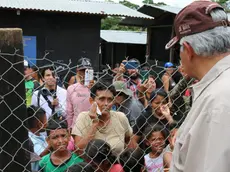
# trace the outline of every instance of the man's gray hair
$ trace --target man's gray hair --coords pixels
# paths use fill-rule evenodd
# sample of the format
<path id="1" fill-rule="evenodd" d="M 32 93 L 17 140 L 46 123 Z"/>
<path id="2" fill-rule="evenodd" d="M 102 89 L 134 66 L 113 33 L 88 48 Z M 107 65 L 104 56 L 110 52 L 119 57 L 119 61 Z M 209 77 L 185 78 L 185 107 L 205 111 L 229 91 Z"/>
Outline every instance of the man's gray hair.
<path id="1" fill-rule="evenodd" d="M 194 50 L 197 55 L 206 57 L 210 56 L 217 55 L 228 52 L 230 51 L 230 27 L 228 27 L 220 26 L 213 29 L 212 29 L 199 33 L 183 37 L 180 41 L 181 46 L 184 42 L 188 42 Z M 219 9 L 215 9 L 209 14 L 211 14 L 213 21 L 217 21 L 226 20 L 228 19 L 227 15 L 223 10 Z"/>

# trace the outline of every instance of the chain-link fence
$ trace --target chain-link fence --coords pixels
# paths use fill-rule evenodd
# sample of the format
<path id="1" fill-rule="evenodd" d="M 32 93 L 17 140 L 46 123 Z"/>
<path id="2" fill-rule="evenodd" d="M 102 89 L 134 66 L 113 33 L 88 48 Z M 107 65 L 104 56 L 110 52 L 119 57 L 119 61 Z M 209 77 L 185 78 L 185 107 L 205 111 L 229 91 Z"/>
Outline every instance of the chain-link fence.
<path id="1" fill-rule="evenodd" d="M 177 129 L 183 121 L 191 106 L 191 92 L 189 87 L 194 81 L 183 74 L 183 69 L 169 63 L 147 61 L 140 65 L 136 59 L 121 62 L 120 66 L 114 69 L 108 65 L 103 71 L 94 72 L 93 76 L 87 75 L 85 71 L 91 71 L 92 63 L 86 58 L 80 59 L 73 69 L 69 64 L 65 64 L 50 61 L 46 58 L 48 54 L 39 60 L 48 61 L 45 66 L 30 65 L 30 59 L 25 60 L 17 51 L 10 49 L 8 53 L 0 53 L 1 66 L 0 70 L 1 100 L 0 106 L 1 111 L 0 124 L 1 135 L 0 148 L 0 171 L 42 171 L 46 172 L 71 171 L 134 171 L 146 171 L 155 172 L 168 170 L 172 157 L 172 152 L 175 141 Z"/>

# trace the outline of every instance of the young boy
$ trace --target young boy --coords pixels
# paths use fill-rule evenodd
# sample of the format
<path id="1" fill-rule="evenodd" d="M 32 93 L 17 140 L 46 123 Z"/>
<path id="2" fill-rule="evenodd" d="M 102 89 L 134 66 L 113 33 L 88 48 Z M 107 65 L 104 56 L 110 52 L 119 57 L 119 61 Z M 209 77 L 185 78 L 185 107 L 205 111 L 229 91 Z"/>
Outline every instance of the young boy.
<path id="1" fill-rule="evenodd" d="M 38 162 L 39 162 L 38 158 L 47 155 L 49 152 L 49 147 L 46 141 L 46 138 L 43 133 L 44 132 L 47 125 L 46 113 L 45 112 L 42 108 L 36 107 L 32 105 L 27 108 L 27 113 L 28 117 L 27 122 L 29 130 L 29 133 L 28 131 L 29 138 L 28 142 L 30 146 L 33 153 L 33 157 L 37 157 L 35 162 L 35 159 L 31 159 L 32 163 L 31 162 L 32 167 L 32 171 L 36 171 L 39 169 L 39 165 Z"/>
<path id="2" fill-rule="evenodd" d="M 70 136 L 67 127 L 67 122 L 60 117 L 54 117 L 49 120 L 47 129 L 47 133 L 48 137 L 47 138 L 47 142 L 50 146 L 52 148 L 53 152 L 43 157 L 41 161 L 39 162 L 40 170 L 41 168 L 43 172 L 62 172 L 66 170 L 69 167 L 75 164 L 83 161 L 82 159 L 77 156 L 75 155 L 77 154 L 72 153 L 67 149 L 69 140 L 70 140 Z"/>
<path id="3" fill-rule="evenodd" d="M 145 162 L 146 170 L 149 172 L 163 172 L 164 170 L 163 158 L 163 154 L 162 154 L 165 144 L 166 139 L 167 137 L 167 133 L 162 126 L 156 125 L 152 126 L 154 127 L 150 127 L 146 128 L 145 132 L 146 140 L 146 145 L 150 147 L 151 148 L 151 152 L 143 157 L 145 158 Z"/>
<path id="4" fill-rule="evenodd" d="M 176 140 L 176 136 L 179 126 L 179 124 L 178 123 L 174 123 L 170 125 L 170 135 L 168 141 L 169 141 L 169 145 L 167 146 L 163 157 L 164 163 L 164 167 L 166 168 L 170 168 L 170 166 L 172 159 L 172 154 L 174 147 L 175 142 Z"/>

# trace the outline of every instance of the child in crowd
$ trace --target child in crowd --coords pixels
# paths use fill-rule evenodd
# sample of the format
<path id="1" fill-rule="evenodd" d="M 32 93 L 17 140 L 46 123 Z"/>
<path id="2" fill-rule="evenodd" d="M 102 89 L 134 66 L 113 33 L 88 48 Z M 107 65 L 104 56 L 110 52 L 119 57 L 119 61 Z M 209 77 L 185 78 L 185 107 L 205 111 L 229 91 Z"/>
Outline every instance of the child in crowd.
<path id="1" fill-rule="evenodd" d="M 163 156 L 163 151 L 165 146 L 165 142 L 167 138 L 167 133 L 162 126 L 158 125 L 154 125 L 154 126 L 146 128 L 145 132 L 146 140 L 146 145 L 151 148 L 151 152 L 143 157 L 145 158 L 145 162 L 146 170 L 149 172 L 162 172 L 164 171 Z"/>
<path id="2" fill-rule="evenodd" d="M 165 152 L 163 157 L 164 163 L 164 167 L 166 168 L 170 168 L 170 166 L 172 159 L 172 153 L 174 148 L 175 140 L 176 142 L 176 137 L 179 126 L 179 124 L 178 123 L 174 123 L 170 125 L 170 135 L 168 139 L 168 140 L 170 144 L 166 147 Z"/>
<path id="3" fill-rule="evenodd" d="M 156 124 L 166 128 L 167 133 L 169 133 L 170 129 L 170 124 L 174 123 L 174 120 L 171 114 L 169 106 L 169 101 L 167 93 L 164 90 L 160 89 L 153 92 L 152 92 L 149 104 L 149 106 L 143 114 L 138 117 L 136 121 L 136 125 L 134 125 L 133 130 L 134 135 L 132 138 L 132 143 L 136 148 L 138 145 L 144 150 L 146 150 L 145 144 L 143 144 L 144 139 L 145 135 L 143 135 L 145 132 L 146 128 L 151 127 L 156 125 Z"/>
<path id="4" fill-rule="evenodd" d="M 112 153 L 111 148 L 109 144 L 103 140 L 97 139 L 95 139 L 89 142 L 85 151 L 86 155 L 86 160 L 87 158 L 88 163 L 92 164 L 95 170 L 95 172 L 123 172 L 122 167 L 120 164 L 116 163 L 116 158 Z"/>
<path id="5" fill-rule="evenodd" d="M 94 172 L 94 170 L 92 166 L 90 164 L 85 162 L 81 162 L 81 163 L 76 164 L 68 168 L 65 172 Z"/>
<path id="6" fill-rule="evenodd" d="M 78 157 L 75 153 L 72 153 L 67 149 L 70 138 L 69 132 L 67 128 L 67 124 L 66 120 L 61 119 L 64 117 L 58 117 L 55 115 L 49 120 L 48 124 L 47 131 L 48 138 L 47 136 L 47 141 L 51 148 L 52 148 L 53 152 L 43 157 L 41 161 L 39 162 L 40 170 L 41 168 L 43 172 L 62 172 L 66 170 L 69 167 L 75 164 L 83 161 L 82 159 Z"/>
<path id="7" fill-rule="evenodd" d="M 138 172 L 144 172 L 144 168 L 145 164 L 144 159 L 144 151 L 143 151 L 139 148 L 135 149 L 126 149 L 120 156 L 119 160 L 123 168 L 124 172 L 131 172 L 129 171 Z"/>
<path id="8" fill-rule="evenodd" d="M 28 132 L 30 144 L 35 154 L 41 157 L 42 157 L 49 153 L 49 149 L 50 149 L 46 141 L 46 137 L 42 133 L 44 132 L 47 125 L 46 113 L 45 112 L 42 108 L 36 107 L 32 105 L 27 108 L 27 112 L 28 118 L 27 122 L 29 130 L 29 134 Z M 33 167 L 31 167 L 33 171 L 37 171 L 39 168 L 38 161 L 33 161 L 32 166 Z"/>

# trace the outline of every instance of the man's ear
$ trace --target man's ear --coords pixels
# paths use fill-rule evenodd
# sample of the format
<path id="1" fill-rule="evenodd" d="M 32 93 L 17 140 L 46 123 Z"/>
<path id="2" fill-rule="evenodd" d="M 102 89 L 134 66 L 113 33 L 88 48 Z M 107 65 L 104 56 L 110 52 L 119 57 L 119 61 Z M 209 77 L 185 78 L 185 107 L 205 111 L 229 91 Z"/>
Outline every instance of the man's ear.
<path id="1" fill-rule="evenodd" d="M 184 41 L 183 45 L 185 53 L 186 53 L 189 60 L 192 61 L 195 54 L 195 53 L 192 47 L 189 43 L 185 42 Z"/>
<path id="2" fill-rule="evenodd" d="M 94 102 L 94 100 L 91 96 L 89 99 L 90 104 L 92 105 Z"/>

